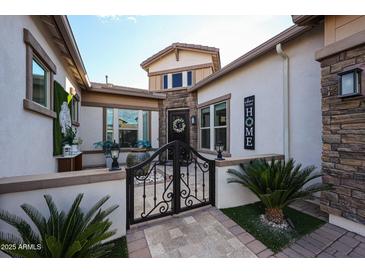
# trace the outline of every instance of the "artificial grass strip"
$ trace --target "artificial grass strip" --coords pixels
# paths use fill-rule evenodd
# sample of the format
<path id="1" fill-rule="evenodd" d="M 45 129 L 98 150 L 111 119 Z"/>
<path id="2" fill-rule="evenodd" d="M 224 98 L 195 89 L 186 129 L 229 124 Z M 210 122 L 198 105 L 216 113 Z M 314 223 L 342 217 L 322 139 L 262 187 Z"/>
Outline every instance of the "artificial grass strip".
<path id="1" fill-rule="evenodd" d="M 126 238 L 124 235 L 123 237 L 121 237 L 111 241 L 111 242 L 115 244 L 111 252 L 108 257 L 109 258 L 128 258 L 128 250 Z"/>
<path id="2" fill-rule="evenodd" d="M 295 228 L 290 231 L 283 231 L 267 226 L 260 221 L 260 215 L 264 214 L 265 210 L 261 202 L 232 208 L 222 209 L 223 212 L 234 221 L 273 251 L 277 252 L 296 240 L 301 237 L 315 230 L 324 224 L 326 222 L 291 208 L 284 209 L 285 216 L 291 220 Z"/>

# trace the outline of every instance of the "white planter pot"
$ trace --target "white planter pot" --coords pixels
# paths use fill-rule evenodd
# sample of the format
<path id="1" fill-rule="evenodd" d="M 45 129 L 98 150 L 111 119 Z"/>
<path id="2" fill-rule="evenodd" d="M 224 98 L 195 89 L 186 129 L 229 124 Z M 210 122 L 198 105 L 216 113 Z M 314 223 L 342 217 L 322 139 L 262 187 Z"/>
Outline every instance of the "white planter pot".
<path id="1" fill-rule="evenodd" d="M 112 158 L 110 157 L 106 157 L 105 159 L 106 163 L 106 166 L 109 170 L 111 168 L 112 164 Z"/>
<path id="2" fill-rule="evenodd" d="M 77 154 L 79 150 L 78 149 L 78 145 L 72 145 L 71 148 L 71 153 L 73 154 Z"/>

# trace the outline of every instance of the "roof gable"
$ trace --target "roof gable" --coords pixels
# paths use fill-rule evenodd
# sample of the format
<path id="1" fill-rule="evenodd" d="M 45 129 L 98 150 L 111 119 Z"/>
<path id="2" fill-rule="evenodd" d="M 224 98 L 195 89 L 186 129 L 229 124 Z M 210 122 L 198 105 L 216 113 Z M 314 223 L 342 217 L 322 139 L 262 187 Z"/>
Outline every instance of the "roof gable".
<path id="1" fill-rule="evenodd" d="M 144 70 L 148 71 L 149 67 L 154 63 L 160 60 L 168 55 L 174 52 L 176 60 L 179 60 L 179 53 L 181 50 L 188 51 L 206 53 L 212 55 L 213 65 L 215 71 L 219 70 L 220 68 L 220 63 L 219 50 L 218 48 L 199 45 L 192 44 L 178 43 L 173 43 L 173 44 L 167 47 L 148 58 L 144 61 L 141 64 L 141 66 Z"/>

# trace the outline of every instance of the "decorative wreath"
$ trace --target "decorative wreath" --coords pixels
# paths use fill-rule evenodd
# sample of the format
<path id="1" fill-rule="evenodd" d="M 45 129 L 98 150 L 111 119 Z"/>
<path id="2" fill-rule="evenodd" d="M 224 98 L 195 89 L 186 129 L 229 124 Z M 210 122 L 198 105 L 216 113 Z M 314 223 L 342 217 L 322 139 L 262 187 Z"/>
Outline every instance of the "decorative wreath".
<path id="1" fill-rule="evenodd" d="M 178 133 L 179 133 L 183 132 L 186 126 L 185 122 L 182 118 L 178 118 L 173 121 L 173 130 Z"/>

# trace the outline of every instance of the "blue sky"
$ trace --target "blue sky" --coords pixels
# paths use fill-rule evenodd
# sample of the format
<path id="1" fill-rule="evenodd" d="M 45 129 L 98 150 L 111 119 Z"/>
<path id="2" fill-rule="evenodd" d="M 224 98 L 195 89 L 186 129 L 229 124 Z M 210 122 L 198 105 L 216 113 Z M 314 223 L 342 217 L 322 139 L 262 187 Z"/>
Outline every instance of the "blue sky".
<path id="1" fill-rule="evenodd" d="M 148 88 L 148 81 L 146 72 L 140 66 L 141 62 L 158 51 L 175 42 L 183 42 L 218 47 L 220 52 L 222 67 L 240 56 L 293 24 L 290 16 L 68 16 L 71 25 L 76 39 L 90 80 L 97 82 L 105 82 L 105 75 L 109 75 L 109 82 L 120 85 L 143 88 Z"/>

